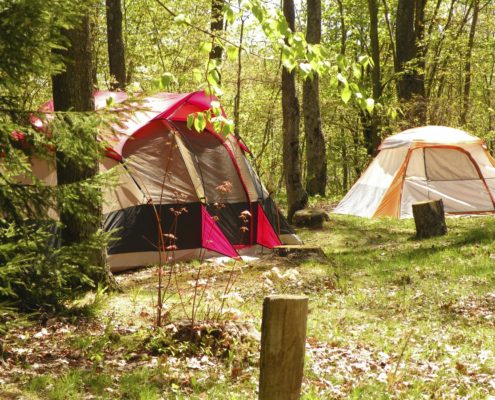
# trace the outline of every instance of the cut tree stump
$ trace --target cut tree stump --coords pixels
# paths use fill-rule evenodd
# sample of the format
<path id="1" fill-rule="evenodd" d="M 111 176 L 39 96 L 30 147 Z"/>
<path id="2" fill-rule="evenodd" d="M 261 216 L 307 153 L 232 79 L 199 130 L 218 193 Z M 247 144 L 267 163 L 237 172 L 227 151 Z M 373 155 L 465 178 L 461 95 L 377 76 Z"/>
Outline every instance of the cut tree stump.
<path id="1" fill-rule="evenodd" d="M 296 400 L 300 399 L 304 365 L 308 304 L 308 298 L 304 296 L 278 295 L 265 297 L 263 304 L 260 365 L 259 400 Z"/>
<path id="2" fill-rule="evenodd" d="M 305 209 L 296 211 L 292 218 L 292 222 L 294 226 L 301 227 L 305 227 L 313 229 L 319 229 L 323 227 L 324 221 L 329 221 L 329 216 L 324 210 L 320 209 Z"/>
<path id="3" fill-rule="evenodd" d="M 419 239 L 445 235 L 447 232 L 447 227 L 445 219 L 445 215 L 443 202 L 440 198 L 440 200 L 427 201 L 413 204 L 412 207 L 416 228 L 416 237 Z"/>

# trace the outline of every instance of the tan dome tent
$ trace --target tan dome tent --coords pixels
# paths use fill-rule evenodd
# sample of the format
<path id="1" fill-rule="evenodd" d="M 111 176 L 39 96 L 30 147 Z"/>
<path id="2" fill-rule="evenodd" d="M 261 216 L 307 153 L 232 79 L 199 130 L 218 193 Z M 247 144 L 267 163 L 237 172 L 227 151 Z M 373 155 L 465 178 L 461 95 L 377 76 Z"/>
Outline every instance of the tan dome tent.
<path id="1" fill-rule="evenodd" d="M 401 218 L 412 217 L 412 204 L 423 201 L 442 199 L 447 213 L 458 214 L 481 213 L 495 211 L 495 161 L 488 152 L 486 146 L 482 140 L 461 130 L 438 126 L 427 126 L 408 130 L 386 138 L 379 147 L 380 152 L 367 169 L 334 210 L 338 214 L 347 214 L 365 217 L 376 217 L 387 216 Z"/>

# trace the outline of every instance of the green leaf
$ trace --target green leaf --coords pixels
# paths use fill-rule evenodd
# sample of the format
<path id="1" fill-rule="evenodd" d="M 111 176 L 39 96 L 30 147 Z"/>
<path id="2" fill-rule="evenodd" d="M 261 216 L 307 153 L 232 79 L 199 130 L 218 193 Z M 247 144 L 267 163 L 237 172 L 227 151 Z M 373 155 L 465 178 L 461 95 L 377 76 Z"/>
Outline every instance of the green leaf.
<path id="1" fill-rule="evenodd" d="M 373 60 L 368 56 L 360 56 L 358 59 L 359 64 L 363 66 L 365 68 L 368 66 L 374 66 Z"/>
<path id="2" fill-rule="evenodd" d="M 349 101 L 352 95 L 352 92 L 348 85 L 345 85 L 341 93 L 341 98 L 343 101 L 343 102 L 347 104 Z"/>
<path id="3" fill-rule="evenodd" d="M 235 21 L 235 14 L 233 10 L 228 3 L 224 3 L 226 4 L 226 8 L 225 13 L 226 19 L 228 24 L 233 24 Z"/>
<path id="4" fill-rule="evenodd" d="M 356 83 L 352 82 L 351 84 L 350 82 L 350 86 L 349 84 L 351 90 L 356 93 L 356 94 L 361 92 L 361 89 L 360 88 Z"/>
<path id="5" fill-rule="evenodd" d="M 223 92 L 221 88 L 217 85 L 216 85 L 212 87 L 213 93 L 215 96 L 220 97 L 223 95 Z"/>
<path id="6" fill-rule="evenodd" d="M 353 64 L 352 67 L 353 74 L 354 76 L 357 80 L 361 79 L 362 74 L 361 67 L 359 65 Z"/>
<path id="7" fill-rule="evenodd" d="M 193 69 L 193 77 L 196 82 L 202 82 L 203 80 L 203 72 L 201 70 L 197 69 Z"/>
<path id="8" fill-rule="evenodd" d="M 289 26 L 285 18 L 282 19 L 277 21 L 276 28 L 276 29 L 278 32 L 280 34 L 286 37 L 290 35 L 291 31 L 290 32 Z"/>
<path id="9" fill-rule="evenodd" d="M 193 114 L 189 114 L 187 117 L 187 127 L 190 131 L 192 129 L 195 119 L 195 115 Z"/>
<path id="10" fill-rule="evenodd" d="M 194 121 L 193 126 L 194 124 L 194 128 L 197 132 L 201 132 L 205 129 L 207 122 L 205 116 L 203 113 L 198 113 Z"/>
<path id="11" fill-rule="evenodd" d="M 222 128 L 222 133 L 224 136 L 228 136 L 230 134 L 234 132 L 234 124 L 232 120 L 226 120 L 223 125 Z"/>
<path id="12" fill-rule="evenodd" d="M 180 25 L 186 25 L 191 24 L 191 21 L 189 17 L 182 13 L 175 16 L 174 21 Z"/>
<path id="13" fill-rule="evenodd" d="M 347 86 L 348 82 L 347 84 L 347 79 L 340 73 L 339 72 L 336 76 L 337 79 L 346 86 Z"/>
<path id="14" fill-rule="evenodd" d="M 213 69 L 208 72 L 207 80 L 209 84 L 213 86 L 217 86 L 219 81 L 220 81 L 220 74 L 218 70 L 217 69 Z"/>
<path id="15" fill-rule="evenodd" d="M 255 4 L 254 4 L 251 9 L 252 12 L 256 19 L 260 22 L 264 21 L 263 20 L 263 11 L 261 7 L 259 5 Z"/>
<path id="16" fill-rule="evenodd" d="M 212 48 L 212 42 L 202 42 L 200 45 L 199 49 L 201 53 L 208 54 L 211 52 Z"/>
<path id="17" fill-rule="evenodd" d="M 387 110 L 387 115 L 393 120 L 395 120 L 397 118 L 398 114 L 397 109 L 392 107 Z"/>
<path id="18" fill-rule="evenodd" d="M 346 63 L 345 56 L 341 54 L 340 53 L 337 57 L 337 64 L 339 68 L 341 71 L 345 70 L 346 66 Z"/>
<path id="19" fill-rule="evenodd" d="M 238 56 L 238 52 L 239 50 L 237 47 L 231 46 L 227 48 L 227 56 L 230 61 L 232 61 L 236 60 Z"/>
<path id="20" fill-rule="evenodd" d="M 375 102 L 373 98 L 370 98 L 366 99 L 366 110 L 371 114 L 373 112 L 375 104 Z"/>
<path id="21" fill-rule="evenodd" d="M 305 78 L 312 74 L 312 68 L 311 64 L 307 63 L 300 63 L 299 65 L 299 69 L 301 74 L 303 78 Z"/>

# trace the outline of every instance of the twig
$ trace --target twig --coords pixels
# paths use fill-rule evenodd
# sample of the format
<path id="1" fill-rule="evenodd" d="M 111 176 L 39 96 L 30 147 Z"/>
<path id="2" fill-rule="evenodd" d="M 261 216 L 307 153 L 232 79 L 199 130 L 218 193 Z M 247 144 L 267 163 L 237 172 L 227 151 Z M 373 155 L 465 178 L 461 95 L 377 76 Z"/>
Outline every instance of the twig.
<path id="1" fill-rule="evenodd" d="M 406 337 L 406 339 L 403 346 L 402 347 L 401 352 L 398 359 L 394 370 L 393 375 L 394 381 L 402 359 L 406 349 L 407 345 L 408 345 L 413 332 L 412 330 L 411 330 Z"/>
<path id="2" fill-rule="evenodd" d="M 264 57 L 256 53 L 253 53 L 243 46 L 235 43 L 230 40 L 206 30 L 196 26 L 191 23 L 187 21 L 183 21 L 184 24 L 192 28 L 213 38 L 213 39 L 217 39 L 237 48 L 241 51 L 243 50 L 252 55 L 264 60 L 271 59 L 268 57 Z M 159 5 L 173 17 L 176 18 L 178 14 L 173 11 L 164 4 L 159 0 L 155 0 Z"/>

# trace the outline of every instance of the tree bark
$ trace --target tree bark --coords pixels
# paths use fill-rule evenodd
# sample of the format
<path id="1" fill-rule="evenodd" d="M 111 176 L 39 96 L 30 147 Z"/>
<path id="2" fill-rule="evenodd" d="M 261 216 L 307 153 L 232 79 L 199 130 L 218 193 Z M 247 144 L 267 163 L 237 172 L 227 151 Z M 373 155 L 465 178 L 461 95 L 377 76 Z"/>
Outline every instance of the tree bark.
<path id="1" fill-rule="evenodd" d="M 469 111 L 469 105 L 471 86 L 471 66 L 472 52 L 473 50 L 479 11 L 479 0 L 473 0 L 473 13 L 471 25 L 469 34 L 468 45 L 467 51 L 465 57 L 464 79 L 463 96 L 463 105 L 461 117 L 461 124 L 466 124 L 468 111 Z"/>
<path id="2" fill-rule="evenodd" d="M 321 121 L 319 91 L 319 77 L 316 72 L 312 78 L 306 78 L 303 84 L 303 112 L 306 142 L 306 155 L 307 165 L 306 190 L 309 195 L 318 195 L 325 196 L 325 192 L 327 180 L 327 171 L 326 148 L 325 138 L 322 131 Z M 313 44 L 319 44 L 321 40 L 321 0 L 307 0 L 307 29 L 306 38 L 308 43 Z"/>
<path id="3" fill-rule="evenodd" d="M 111 82 L 111 89 L 113 90 L 117 89 L 124 90 L 126 85 L 126 75 L 125 52 L 122 31 L 122 19 L 121 0 L 106 0 L 107 35 L 110 76 L 112 77 Z"/>
<path id="4" fill-rule="evenodd" d="M 54 107 L 55 111 L 68 111 L 70 110 L 83 112 L 90 111 L 94 111 L 94 103 L 92 87 L 92 59 L 90 37 L 90 25 L 88 16 L 84 16 L 78 26 L 70 30 L 65 30 L 61 33 L 68 39 L 68 50 L 61 50 L 59 54 L 65 58 L 65 70 L 59 74 L 53 76 L 52 81 Z"/>
<path id="5" fill-rule="evenodd" d="M 58 51 L 64 57 L 65 67 L 64 71 L 52 77 L 53 98 L 55 111 L 89 112 L 94 111 L 94 103 L 92 89 L 92 61 L 89 18 L 86 14 L 82 18 L 78 26 L 62 32 L 68 41 L 68 49 Z M 101 223 L 101 206 L 94 203 L 92 199 L 86 198 L 84 193 L 80 193 L 78 200 L 93 215 L 92 221 L 86 221 L 76 217 L 75 214 L 62 208 L 59 213 L 62 224 L 62 245 L 76 244 L 84 241 L 97 231 Z M 94 161 L 89 165 L 82 166 L 71 157 L 60 151 L 56 151 L 58 185 L 66 185 L 76 183 L 91 178 L 97 174 L 98 170 L 96 155 Z M 100 250 L 93 258 L 95 265 L 105 266 L 103 255 Z M 73 135 L 81 134 L 80 128 L 74 127 Z M 71 125 L 71 117 L 67 115 L 66 121 Z M 95 218 L 100 224 L 94 224 Z M 102 267 L 102 277 L 105 271 Z M 96 133 L 94 139 L 96 143 Z"/>
<path id="6" fill-rule="evenodd" d="M 283 124 L 283 154 L 284 168 L 288 205 L 288 219 L 290 223 L 293 215 L 297 210 L 304 208 L 307 204 L 308 196 L 302 184 L 302 177 L 300 165 L 300 142 L 299 135 L 300 113 L 295 81 L 295 71 L 289 72 L 286 68 L 282 68 L 282 102 Z M 283 0 L 283 12 L 291 30 L 295 32 L 295 12 L 293 0 Z"/>
<path id="7" fill-rule="evenodd" d="M 371 56 L 374 64 L 371 71 L 373 100 L 374 99 L 376 104 L 380 101 L 382 94 L 381 71 L 379 42 L 378 25 L 378 7 L 377 0 L 368 0 L 368 4 L 370 19 L 370 32 Z M 364 129 L 364 134 L 368 156 L 374 156 L 380 143 L 379 118 L 375 110 L 373 110 L 372 114 L 364 110 L 365 116 L 363 123 Z"/>
<path id="8" fill-rule="evenodd" d="M 443 201 L 441 200 L 436 200 L 413 204 L 412 207 L 416 228 L 416 237 L 420 239 L 444 235 L 447 233 L 447 226 L 445 220 Z"/>
<path id="9" fill-rule="evenodd" d="M 224 27 L 224 19 L 223 10 L 224 0 L 211 0 L 211 12 L 210 29 L 212 33 L 217 34 L 223 31 Z M 223 52 L 223 47 L 218 44 L 215 44 L 210 52 L 209 57 L 210 60 L 215 60 L 219 63 L 221 61 Z M 221 74 L 217 67 L 220 78 L 218 82 L 219 86 L 221 83 Z"/>
<path id="10" fill-rule="evenodd" d="M 246 19 L 242 18 L 241 23 L 239 41 L 239 47 L 237 61 L 237 71 L 236 90 L 236 94 L 234 100 L 234 134 L 236 138 L 240 138 L 239 128 L 240 122 L 240 109 L 242 82 L 241 76 L 242 72 L 242 47 L 243 43 L 244 31 L 245 20 Z"/>
<path id="11" fill-rule="evenodd" d="M 425 89 L 424 70 L 425 62 L 424 58 L 425 48 L 423 41 L 424 37 L 424 12 L 427 0 L 399 0 L 397 7 L 396 30 L 396 52 L 397 58 L 396 73 L 398 76 L 398 96 L 405 109 L 406 118 L 410 126 L 419 125 L 424 125 L 426 122 L 426 106 Z"/>

